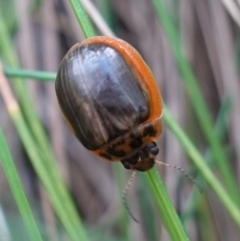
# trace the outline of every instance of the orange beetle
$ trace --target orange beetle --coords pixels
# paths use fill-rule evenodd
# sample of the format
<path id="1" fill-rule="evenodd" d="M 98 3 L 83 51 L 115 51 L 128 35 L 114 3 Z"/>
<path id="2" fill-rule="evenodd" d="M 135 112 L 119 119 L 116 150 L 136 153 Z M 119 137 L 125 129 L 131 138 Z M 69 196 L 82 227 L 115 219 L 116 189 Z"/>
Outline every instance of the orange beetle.
<path id="1" fill-rule="evenodd" d="M 138 52 L 130 45 L 124 41 L 117 38 L 99 36 L 84 40 L 83 42 L 75 44 L 64 57 L 60 65 L 57 75 L 55 87 L 59 104 L 65 118 L 69 126 L 81 143 L 95 154 L 109 161 L 121 161 L 125 168 L 140 171 L 146 171 L 152 168 L 155 163 L 155 158 L 159 151 L 155 142 L 161 133 L 161 124 L 160 120 L 163 108 L 160 94 L 151 71 Z"/>

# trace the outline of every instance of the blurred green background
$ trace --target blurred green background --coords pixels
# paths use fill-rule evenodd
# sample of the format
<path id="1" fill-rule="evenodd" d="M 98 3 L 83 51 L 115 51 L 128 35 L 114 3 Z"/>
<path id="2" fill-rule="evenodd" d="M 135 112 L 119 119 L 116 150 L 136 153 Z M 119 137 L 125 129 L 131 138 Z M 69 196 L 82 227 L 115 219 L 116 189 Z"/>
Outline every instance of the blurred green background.
<path id="1" fill-rule="evenodd" d="M 15 100 L 17 100 L 22 118 L 6 106 L 5 98 L 0 97 L 0 124 L 7 142 L 43 240 L 94 240 L 98 241 L 133 240 L 167 241 L 171 239 L 164 226 L 151 193 L 141 173 L 137 173 L 137 177 L 128 194 L 127 200 L 132 212 L 141 223 L 135 223 L 129 216 L 121 203 L 121 194 L 131 173 L 118 163 L 108 163 L 94 156 L 81 145 L 66 126 L 56 100 L 53 77 L 63 56 L 73 44 L 84 39 L 84 35 L 81 30 L 70 4 L 67 0 L 17 0 L 0 0 L 0 58 Z M 232 0 L 227 1 L 215 0 L 168 0 L 164 1 L 136 0 L 96 0 L 92 2 L 114 34 L 132 44 L 141 54 L 150 67 L 155 77 L 165 103 L 179 124 L 208 164 L 216 177 L 227 191 L 227 195 L 240 210 L 239 180 L 240 176 L 240 112 L 239 53 L 240 2 Z M 190 240 L 199 241 L 218 241 L 225 240 L 238 241 L 240 236 L 239 224 L 222 204 L 219 197 L 205 182 L 198 169 L 192 163 L 187 150 L 168 128 L 168 124 L 163 124 L 163 133 L 158 142 L 160 153 L 157 158 L 164 162 L 181 166 L 206 187 L 202 195 L 197 188 L 173 168 L 156 167 L 163 178 L 170 196 Z M 0 240 L 9 241 L 34 240 L 29 238 L 16 203 L 8 184 L 10 173 L 0 166 Z M 29 78 L 20 78 L 20 72 L 13 79 L 13 68 L 35 70 L 54 73 L 44 82 Z M 108 35 L 107 29 L 100 27 L 101 20 L 93 20 L 98 35 Z M 90 20 L 99 16 L 91 6 L 87 5 Z M 83 237 L 75 231 L 75 224 L 83 223 Z M 7 92 L 5 88 L 0 87 L 2 96 Z M 59 169 L 64 182 L 59 177 L 57 169 Z M 50 195 L 45 191 L 45 187 L 52 191 Z M 65 183 L 70 194 L 66 192 Z M 75 208 L 71 207 L 74 202 Z"/>

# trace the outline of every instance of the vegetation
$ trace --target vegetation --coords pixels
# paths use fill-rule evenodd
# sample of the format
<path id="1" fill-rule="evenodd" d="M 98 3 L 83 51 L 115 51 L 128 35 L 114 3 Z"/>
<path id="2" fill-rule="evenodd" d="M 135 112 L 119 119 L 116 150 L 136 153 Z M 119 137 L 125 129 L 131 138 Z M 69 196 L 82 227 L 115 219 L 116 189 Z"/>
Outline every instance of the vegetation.
<path id="1" fill-rule="evenodd" d="M 0 57 L 2 65 L 0 71 L 1 114 L 0 119 L 0 212 L 0 233 L 4 240 L 82 240 L 127 240 L 209 240 L 213 241 L 226 240 L 237 241 L 240 233 L 240 206 L 239 181 L 240 141 L 239 137 L 240 109 L 238 105 L 240 96 L 239 73 L 239 35 L 240 13 L 236 4 L 234 12 L 227 2 L 199 0 L 169 1 L 158 0 L 126 1 L 109 0 L 95 1 L 96 6 L 86 1 L 71 0 L 67 1 L 26 1 L 0 0 Z M 121 164 L 104 162 L 83 148 L 67 127 L 61 114 L 55 97 L 54 84 L 57 69 L 62 57 L 73 44 L 94 35 L 106 35 L 117 36 L 127 41 L 137 48 L 152 70 L 162 94 L 165 105 L 163 119 L 163 133 L 158 143 L 160 151 L 158 160 L 183 167 L 205 188 L 202 193 L 180 173 L 170 168 L 157 167 L 146 173 L 137 173 L 137 177 L 128 194 L 127 200 L 133 214 L 141 223 L 135 223 L 125 210 L 121 201 L 121 194 L 131 173 L 123 168 Z"/>

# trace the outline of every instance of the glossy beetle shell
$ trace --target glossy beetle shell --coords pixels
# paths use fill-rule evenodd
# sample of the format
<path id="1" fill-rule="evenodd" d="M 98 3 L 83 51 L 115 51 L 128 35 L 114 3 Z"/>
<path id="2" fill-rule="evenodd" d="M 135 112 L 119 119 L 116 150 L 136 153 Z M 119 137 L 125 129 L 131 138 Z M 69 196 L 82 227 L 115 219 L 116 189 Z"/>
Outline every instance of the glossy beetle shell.
<path id="1" fill-rule="evenodd" d="M 143 171 L 150 169 L 154 164 L 150 165 L 135 163 L 135 159 L 148 161 L 151 155 L 151 162 L 154 162 L 155 151 L 150 152 L 156 147 L 148 144 L 153 142 L 157 139 L 161 132 L 161 127 L 160 118 L 162 114 L 162 104 L 160 95 L 153 76 L 149 68 L 139 54 L 132 46 L 120 39 L 107 37 L 93 37 L 73 46 L 62 60 L 57 76 L 56 83 L 56 92 L 60 107 L 69 126 L 80 141 L 86 148 L 105 159 L 112 161 L 117 161 L 121 160 L 126 168 L 135 169 Z M 144 154 L 139 154 L 141 150 L 145 150 Z"/>

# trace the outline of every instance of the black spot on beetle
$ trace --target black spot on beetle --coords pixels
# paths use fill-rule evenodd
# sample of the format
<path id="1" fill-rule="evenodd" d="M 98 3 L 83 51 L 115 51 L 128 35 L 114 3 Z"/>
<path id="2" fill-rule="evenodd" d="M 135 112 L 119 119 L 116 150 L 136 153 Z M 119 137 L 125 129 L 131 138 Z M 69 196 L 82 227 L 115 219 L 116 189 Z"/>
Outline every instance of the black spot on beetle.
<path id="1" fill-rule="evenodd" d="M 135 137 L 135 136 L 132 132 L 129 136 L 129 138 L 134 139 Z"/>
<path id="2" fill-rule="evenodd" d="M 143 132 L 143 136 L 148 136 L 152 137 L 156 136 L 157 132 L 152 125 L 150 125 L 146 127 Z"/>
<path id="3" fill-rule="evenodd" d="M 137 163 L 138 161 L 138 154 L 136 154 L 128 158 L 126 158 L 121 160 L 122 163 L 130 163 L 128 164 L 133 165 Z"/>
<path id="4" fill-rule="evenodd" d="M 122 157 L 126 156 L 126 152 L 122 150 L 117 150 L 112 147 L 110 147 L 105 151 L 112 156 L 118 157 Z"/>
<path id="5" fill-rule="evenodd" d="M 141 147 L 141 146 L 143 143 L 141 138 L 135 138 L 130 144 L 130 146 L 133 150 L 138 148 Z"/>

